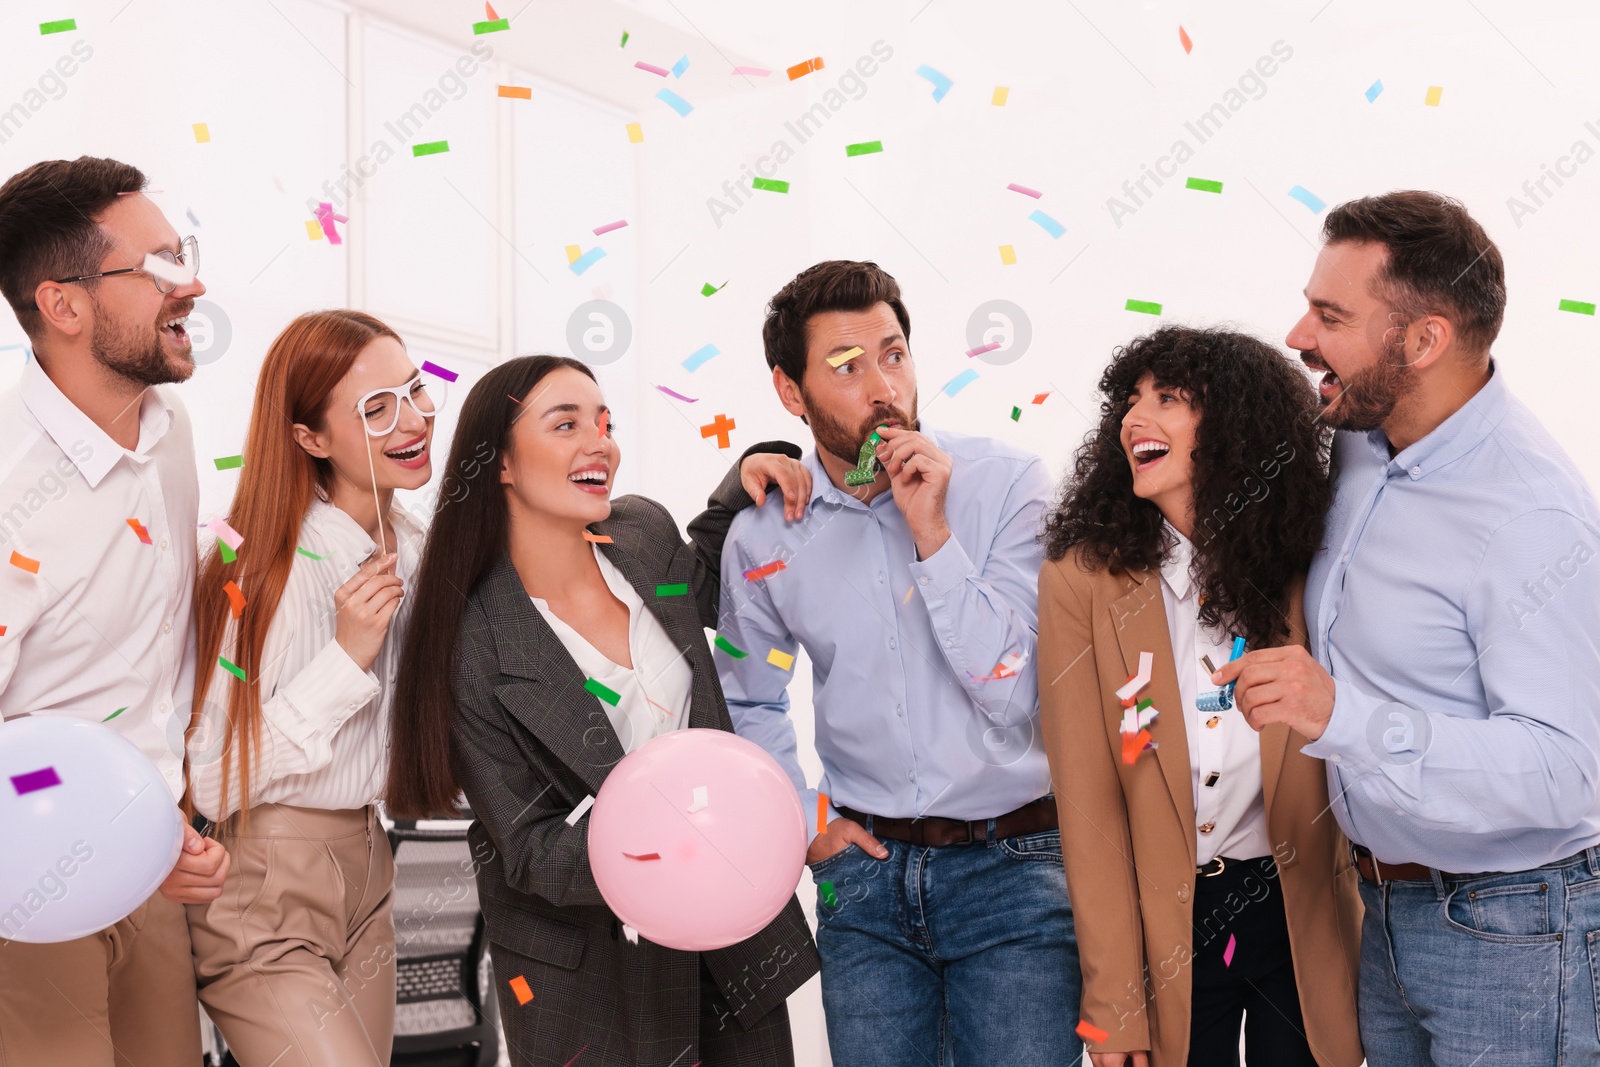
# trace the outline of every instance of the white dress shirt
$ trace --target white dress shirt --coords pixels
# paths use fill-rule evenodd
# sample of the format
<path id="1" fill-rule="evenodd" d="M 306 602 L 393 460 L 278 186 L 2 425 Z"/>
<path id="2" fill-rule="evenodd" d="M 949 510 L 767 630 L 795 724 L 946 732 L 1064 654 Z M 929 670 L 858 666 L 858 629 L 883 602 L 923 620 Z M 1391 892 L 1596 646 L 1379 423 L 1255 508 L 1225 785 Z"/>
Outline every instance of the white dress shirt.
<path id="1" fill-rule="evenodd" d="M 359 809 L 379 798 L 386 783 L 390 706 L 410 602 L 404 598 L 392 618 L 378 656 L 370 670 L 361 670 L 336 640 L 335 593 L 378 547 L 356 521 L 328 501 L 315 500 L 303 520 L 297 545 L 321 560 L 296 552 L 290 575 L 267 634 L 258 676 L 262 718 L 259 748 L 255 751 L 251 775 L 251 804 L 276 803 L 330 810 Z M 197 810 L 215 822 L 238 810 L 240 795 L 237 758 L 231 763 L 227 811 L 220 811 L 222 739 L 230 686 L 240 683 L 219 665 L 210 676 L 205 712 L 189 743 L 191 791 Z M 394 535 L 398 557 L 395 570 L 409 594 L 424 542 L 424 531 L 404 508 L 395 502 L 385 520 Z M 224 635 L 222 655 L 235 662 L 236 624 L 230 620 Z M 252 592 L 247 574 L 239 583 L 247 599 Z"/>
<path id="2" fill-rule="evenodd" d="M 182 758 L 194 677 L 194 645 L 190 619 L 195 569 L 198 486 L 190 421 L 174 390 L 164 386 L 146 389 L 139 404 L 139 440 L 132 451 L 121 447 L 63 395 L 34 358 L 17 386 L 0 397 L 0 718 L 50 712 L 102 723 L 134 743 L 158 768 L 176 800 L 183 790 Z"/>
<path id="3" fill-rule="evenodd" d="M 1216 713 L 1203 713 L 1195 707 L 1198 695 L 1215 690 L 1200 657 L 1209 655 L 1219 668 L 1231 654 L 1232 636 L 1199 624 L 1198 588 L 1191 580 L 1192 543 L 1167 523 L 1164 529 L 1177 543 L 1161 566 L 1163 597 L 1185 719 L 1196 820 L 1197 862 L 1203 865 L 1218 856 L 1242 860 L 1271 854 L 1263 800 L 1259 737 L 1236 707 Z"/>
<path id="4" fill-rule="evenodd" d="M 530 597 L 584 674 L 620 695 L 616 706 L 602 699 L 600 703 L 627 753 L 657 736 L 680 728 L 687 720 L 693 685 L 692 668 L 630 583 L 597 547 L 593 550 L 608 588 L 629 610 L 629 647 L 633 668 L 626 668 L 609 659 L 552 611 L 546 600 Z"/>

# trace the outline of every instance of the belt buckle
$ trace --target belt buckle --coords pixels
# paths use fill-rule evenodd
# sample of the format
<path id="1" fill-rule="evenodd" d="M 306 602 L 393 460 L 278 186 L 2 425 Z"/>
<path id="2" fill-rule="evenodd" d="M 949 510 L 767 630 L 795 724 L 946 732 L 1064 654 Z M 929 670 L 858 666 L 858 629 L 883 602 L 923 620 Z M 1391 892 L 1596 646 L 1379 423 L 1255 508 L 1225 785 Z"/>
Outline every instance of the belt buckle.
<path id="1" fill-rule="evenodd" d="M 1371 864 L 1375 886 L 1381 887 L 1384 883 L 1381 871 L 1381 866 L 1375 855 L 1368 849 L 1365 853 Z M 1359 861 L 1361 854 L 1357 849 L 1364 848 L 1351 841 L 1350 847 L 1352 862 L 1357 868 L 1359 873 Z"/>
<path id="2" fill-rule="evenodd" d="M 1210 877 L 1219 875 L 1225 870 L 1226 866 L 1225 857 L 1217 856 L 1207 863 L 1196 868 L 1197 877 Z M 1214 864 L 1216 865 L 1214 870 L 1208 869 Z"/>

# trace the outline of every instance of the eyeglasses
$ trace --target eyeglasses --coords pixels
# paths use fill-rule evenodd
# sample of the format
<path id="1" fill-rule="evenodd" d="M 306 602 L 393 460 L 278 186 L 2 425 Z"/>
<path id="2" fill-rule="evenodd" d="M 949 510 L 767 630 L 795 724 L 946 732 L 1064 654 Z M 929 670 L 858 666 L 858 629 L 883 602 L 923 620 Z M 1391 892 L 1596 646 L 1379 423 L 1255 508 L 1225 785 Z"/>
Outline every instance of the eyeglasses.
<path id="1" fill-rule="evenodd" d="M 398 424 L 402 402 L 408 405 L 419 415 L 425 418 L 432 418 L 445 406 L 448 382 L 438 376 L 425 372 L 420 372 L 403 386 L 374 390 L 364 395 L 356 407 L 370 437 L 381 437 L 391 433 Z"/>
<path id="2" fill-rule="evenodd" d="M 178 253 L 162 250 L 152 254 L 176 266 L 180 264 L 189 269 L 192 274 L 198 275 L 198 241 L 193 235 L 183 238 Z M 57 284 L 80 283 L 114 276 L 146 273 L 142 267 L 130 267 L 93 274 L 52 280 Z M 176 285 L 153 274 L 147 274 L 159 292 L 165 294 L 174 291 Z"/>

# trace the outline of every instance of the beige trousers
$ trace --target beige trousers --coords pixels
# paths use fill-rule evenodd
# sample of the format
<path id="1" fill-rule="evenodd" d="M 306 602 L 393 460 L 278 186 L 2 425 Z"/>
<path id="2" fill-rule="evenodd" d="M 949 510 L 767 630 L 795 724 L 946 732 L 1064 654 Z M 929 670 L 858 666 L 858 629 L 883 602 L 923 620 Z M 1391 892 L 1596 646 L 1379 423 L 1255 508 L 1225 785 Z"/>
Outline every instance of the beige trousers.
<path id="1" fill-rule="evenodd" d="M 231 854 L 232 866 L 221 897 L 208 905 L 188 906 L 198 996 L 242 1067 L 366 1067 L 389 1064 L 397 987 L 392 906 L 394 871 L 392 851 L 373 807 L 336 812 L 269 803 L 252 809 L 244 832 L 237 816 L 219 827 L 218 838 Z"/>
<path id="2" fill-rule="evenodd" d="M 41 1067 L 55 1064 L 76 1067 L 149 1067 L 156 1064 L 198 1064 L 201 1054 L 199 1018 L 184 907 L 157 894 L 120 922 L 97 933 L 66 942 L 41 945 L 0 939 L 0 1067 Z"/>

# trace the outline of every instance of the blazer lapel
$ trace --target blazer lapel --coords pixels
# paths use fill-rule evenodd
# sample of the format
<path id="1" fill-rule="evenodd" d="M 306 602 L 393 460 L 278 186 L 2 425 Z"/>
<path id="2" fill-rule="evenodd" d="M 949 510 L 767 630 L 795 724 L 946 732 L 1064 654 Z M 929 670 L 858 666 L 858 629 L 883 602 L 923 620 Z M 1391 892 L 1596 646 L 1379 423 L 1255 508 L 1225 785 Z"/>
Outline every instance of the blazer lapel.
<path id="1" fill-rule="evenodd" d="M 675 527 L 671 532 L 671 544 L 647 536 L 647 516 L 625 496 L 615 503 L 611 517 L 595 526 L 596 531 L 609 535 L 613 542 L 599 544 L 600 551 L 619 569 L 692 669 L 693 681 L 687 727 L 732 730 L 732 724 L 722 700 L 714 662 L 709 654 L 692 585 L 685 595 L 663 597 L 657 594 L 658 585 L 689 585 L 693 579 L 693 568 L 688 552 L 676 551 L 682 546 Z"/>
<path id="2" fill-rule="evenodd" d="M 622 744 L 597 698 L 584 688 L 586 677 L 530 599 L 509 557 L 503 555 L 480 585 L 478 592 L 493 628 L 501 673 L 509 678 L 494 688 L 503 705 L 559 760 L 584 782 L 594 796 L 609 771 L 624 755 Z"/>
<path id="3" fill-rule="evenodd" d="M 1154 570 L 1132 575 L 1136 587 L 1110 605 L 1112 621 L 1124 663 L 1125 678 L 1137 672 L 1141 652 L 1153 652 L 1152 680 L 1138 693 L 1139 700 L 1149 698 L 1160 713 L 1149 729 L 1157 747 L 1153 755 L 1160 767 L 1193 864 L 1196 858 L 1195 819 L 1191 770 L 1184 709 L 1180 695 L 1159 576 Z M 1108 695 L 1108 709 L 1116 705 L 1114 693 Z"/>

